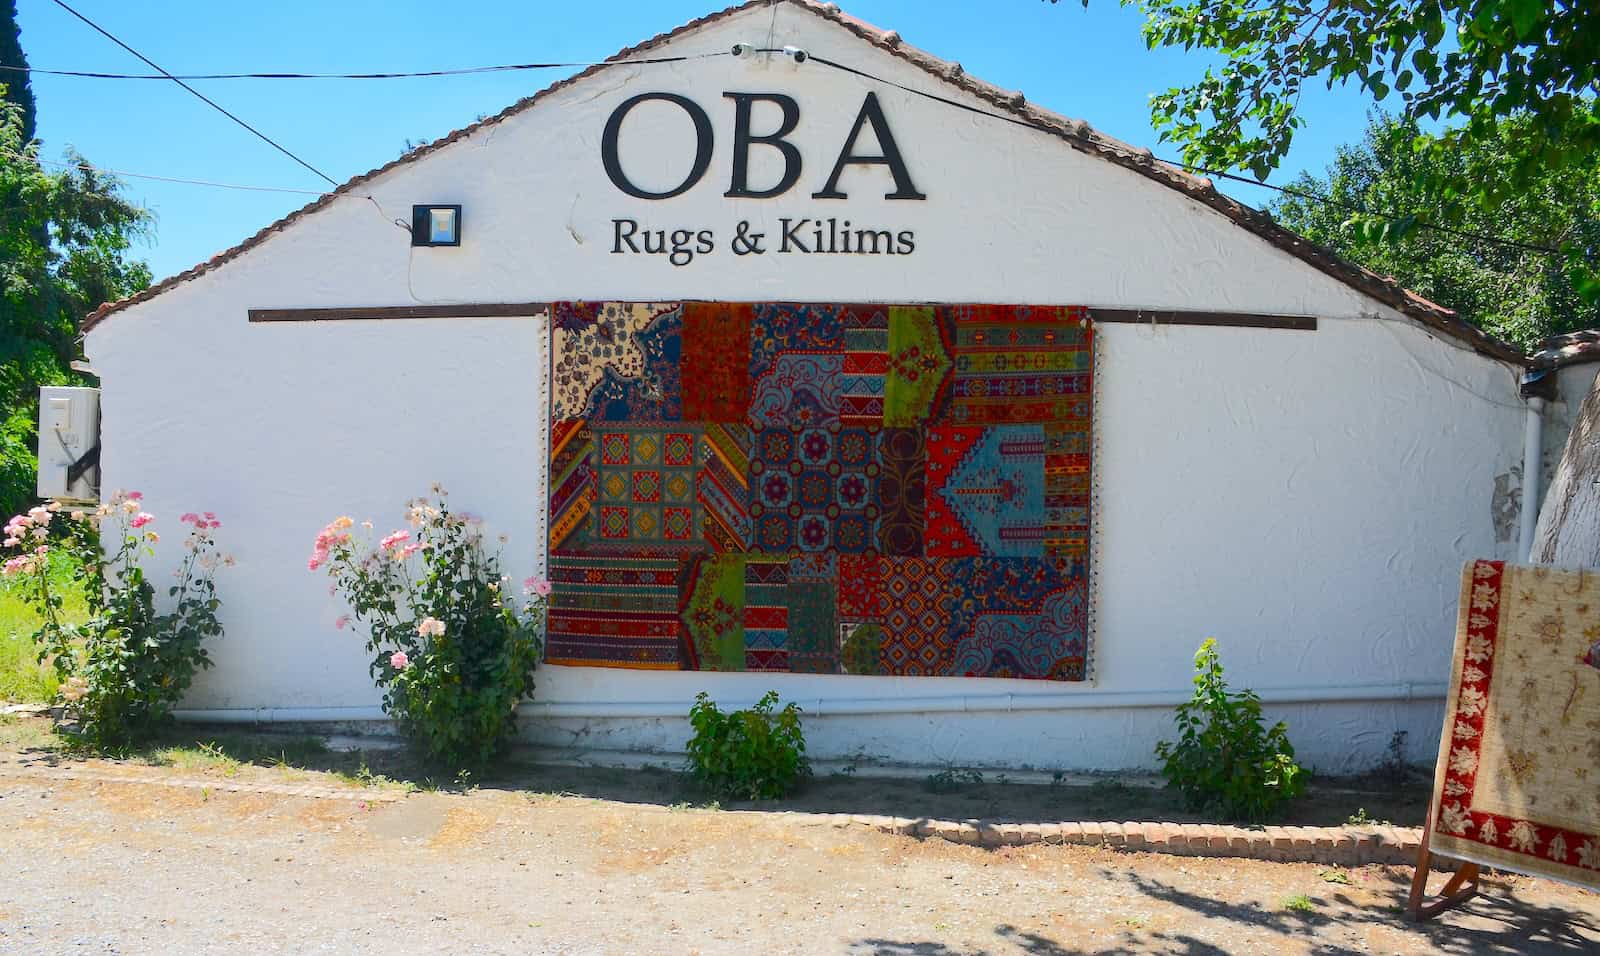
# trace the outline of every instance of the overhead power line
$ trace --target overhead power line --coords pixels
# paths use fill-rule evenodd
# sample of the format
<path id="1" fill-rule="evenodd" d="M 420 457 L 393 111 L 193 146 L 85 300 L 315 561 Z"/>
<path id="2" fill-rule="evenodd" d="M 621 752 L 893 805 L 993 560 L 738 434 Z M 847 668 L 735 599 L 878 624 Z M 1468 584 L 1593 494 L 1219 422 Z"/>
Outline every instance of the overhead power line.
<path id="1" fill-rule="evenodd" d="M 62 0 L 53 0 L 57 5 L 140 60 L 262 140 L 332 186 L 339 186 L 336 181 L 300 157 L 167 71 L 135 49 L 74 9 Z"/>
<path id="2" fill-rule="evenodd" d="M 1060 128 L 976 107 L 812 54 L 809 60 L 865 79 L 884 84 L 956 109 L 1054 135 L 1060 135 Z M 1161 157 L 1151 157 L 1157 161 L 1203 174 L 1263 188 L 1280 193 L 1391 221 L 1407 218 L 1396 214 L 1373 213 L 1361 206 L 1289 187 L 1275 185 L 1223 171 L 1215 170 Z M 1421 220 L 1415 220 L 1416 228 L 1432 230 L 1455 237 L 1496 244 L 1549 255 L 1562 255 L 1561 251 L 1551 247 L 1457 229 Z"/>
<path id="3" fill-rule="evenodd" d="M 114 176 L 151 180 L 163 182 L 262 192 L 289 193 L 316 196 L 326 195 L 327 191 L 286 187 L 244 184 L 167 176 L 116 169 L 96 165 L 85 162 L 71 163 L 51 160 L 37 159 L 40 164 L 62 169 L 74 169 Z M 13 152 L 5 151 L 5 156 L 21 159 L 30 158 Z"/>
<path id="4" fill-rule="evenodd" d="M 436 70 L 357 73 L 255 72 L 192 74 L 171 74 L 63 2 L 54 0 L 58 5 L 159 72 L 152 75 L 71 70 L 55 70 L 16 66 L 0 66 L 0 70 L 89 78 L 129 80 L 162 80 L 174 82 L 334 187 L 338 182 L 188 85 L 185 80 L 260 79 L 265 80 L 307 80 L 328 79 L 369 80 L 438 77 L 563 68 L 583 68 L 595 66 L 667 64 L 732 55 L 722 52 L 627 60 L 548 62 L 534 62 Z M 1374 213 L 1361 205 L 1228 172 L 1161 157 L 1151 157 L 1170 166 L 1389 221 L 1412 218 L 1416 228 L 1434 231 L 1454 237 L 1549 255 L 1562 255 L 1560 249 L 1498 236 L 1472 232 L 1393 213 Z M 810 61 L 959 110 L 1054 135 L 1061 134 L 1060 128 L 977 107 L 908 85 L 820 56 L 810 55 Z M 236 189 L 321 195 L 320 191 L 197 180 L 79 165 L 83 168 L 135 178 Z M 781 49 L 758 48 L 753 52 L 774 54 L 789 52 Z"/>
<path id="5" fill-rule="evenodd" d="M 640 65 L 677 63 L 691 60 L 731 55 L 725 52 L 717 53 L 609 61 L 538 62 L 418 71 L 351 73 L 265 72 L 170 74 L 165 73 L 137 74 L 80 70 L 59 70 L 22 66 L 0 65 L 0 70 L 48 75 L 87 78 L 125 80 L 225 80 L 248 79 L 273 80 L 374 80 L 443 77 L 507 72 L 590 67 L 604 65 Z"/>

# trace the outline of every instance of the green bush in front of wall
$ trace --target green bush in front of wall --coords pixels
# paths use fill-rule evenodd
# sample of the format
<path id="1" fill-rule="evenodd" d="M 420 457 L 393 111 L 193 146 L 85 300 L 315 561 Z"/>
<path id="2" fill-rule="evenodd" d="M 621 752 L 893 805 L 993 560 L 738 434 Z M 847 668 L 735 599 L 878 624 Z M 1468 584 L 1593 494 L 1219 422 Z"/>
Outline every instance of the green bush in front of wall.
<path id="1" fill-rule="evenodd" d="M 9 596 L 29 606 L 38 625 L 31 641 L 39 661 L 56 671 L 56 692 L 73 741 L 95 748 L 113 749 L 139 742 L 169 718 L 199 670 L 213 666 L 206 645 L 223 634 L 214 571 L 234 561 L 218 552 L 213 531 L 221 526 L 213 514 L 184 514 L 179 523 L 190 526 L 166 601 L 160 602 L 145 567 L 160 539 L 139 492 L 118 493 L 102 506 L 78 510 L 51 503 L 14 516 L 6 525 L 0 549 L 7 557 L 0 572 L 7 581 Z"/>
<path id="2" fill-rule="evenodd" d="M 1259 822 L 1272 818 L 1303 791 L 1310 774 L 1296 763 L 1283 721 L 1268 729 L 1264 725 L 1259 697 L 1252 691 L 1229 693 L 1214 639 L 1206 639 L 1195 655 L 1194 698 L 1178 707 L 1176 717 L 1180 733 L 1178 742 L 1160 741 L 1155 748 L 1169 786 L 1178 790 L 1191 810 L 1216 813 L 1230 819 Z"/>
<path id="3" fill-rule="evenodd" d="M 339 630 L 352 625 L 365 633 L 371 675 L 384 692 L 384 707 L 424 757 L 457 771 L 483 766 L 515 736 L 517 705 L 532 693 L 552 584 L 538 575 L 523 581 L 523 597 L 512 595 L 509 577 L 501 574 L 501 554 L 486 544 L 480 518 L 450 509 L 445 490 L 435 483 L 432 496 L 408 501 L 405 526 L 373 543 L 347 515 L 336 518 L 317 535 L 307 566 L 312 572 L 324 568 L 351 611 L 334 622 Z"/>
<path id="4" fill-rule="evenodd" d="M 810 772 L 800 718 L 801 710 L 793 701 L 777 711 L 778 692 L 769 690 L 752 708 L 725 713 L 703 692 L 698 695 L 688 717 L 695 733 L 687 745 L 690 771 L 702 786 L 720 798 L 735 800 L 776 799 L 789 794 Z"/>

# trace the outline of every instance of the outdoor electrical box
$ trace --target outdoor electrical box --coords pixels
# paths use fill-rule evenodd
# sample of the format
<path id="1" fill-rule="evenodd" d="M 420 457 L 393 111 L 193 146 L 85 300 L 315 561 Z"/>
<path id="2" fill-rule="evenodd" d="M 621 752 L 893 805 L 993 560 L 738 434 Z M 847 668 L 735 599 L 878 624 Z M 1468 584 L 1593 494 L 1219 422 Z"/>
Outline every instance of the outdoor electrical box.
<path id="1" fill-rule="evenodd" d="M 99 459 L 100 389 L 87 387 L 45 386 L 40 389 L 40 419 L 38 433 L 38 461 L 37 494 L 42 498 L 66 501 L 99 502 Z"/>

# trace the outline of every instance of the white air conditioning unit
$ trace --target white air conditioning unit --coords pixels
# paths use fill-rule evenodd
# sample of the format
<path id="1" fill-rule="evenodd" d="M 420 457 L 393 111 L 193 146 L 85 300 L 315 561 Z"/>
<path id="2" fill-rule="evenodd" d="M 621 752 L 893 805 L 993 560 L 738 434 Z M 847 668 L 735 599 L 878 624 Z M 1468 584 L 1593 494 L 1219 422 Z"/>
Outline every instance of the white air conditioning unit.
<path id="1" fill-rule="evenodd" d="M 99 502 L 99 457 L 100 389 L 87 387 L 43 386 L 40 390 L 40 420 L 38 432 L 38 462 L 37 493 L 42 498 L 66 501 Z"/>

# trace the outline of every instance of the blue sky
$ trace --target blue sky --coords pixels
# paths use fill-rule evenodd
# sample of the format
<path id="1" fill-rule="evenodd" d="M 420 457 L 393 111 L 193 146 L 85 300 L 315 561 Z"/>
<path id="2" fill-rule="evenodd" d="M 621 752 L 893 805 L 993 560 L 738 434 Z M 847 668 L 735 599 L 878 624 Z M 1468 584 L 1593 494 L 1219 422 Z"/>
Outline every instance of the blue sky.
<path id="1" fill-rule="evenodd" d="M 519 62 L 595 60 L 725 5 L 722 0 L 636 0 L 423 2 L 416 0 L 284 0 L 249 4 L 194 0 L 68 0 L 80 11 L 172 72 L 349 72 L 435 69 Z M 1170 157 L 1149 123 L 1148 95 L 1199 75 L 1205 60 L 1182 52 L 1146 50 L 1140 35 L 1141 14 L 1108 2 L 1052 4 L 1035 0 L 936 2 L 930 0 L 852 0 L 844 9 L 1005 88 L 1024 90 L 1030 100 Z M 395 158 L 406 142 L 437 138 L 571 73 L 559 70 L 444 78 L 373 81 L 196 81 L 196 87 L 341 182 Z M 102 167 L 174 177 L 317 190 L 324 183 L 170 82 L 102 80 L 34 75 L 43 157 L 57 161 L 69 145 Z M 314 197 L 287 193 L 249 192 L 126 178 L 127 195 L 156 212 L 152 245 L 138 250 L 159 278 L 189 268 Z M 33 67 L 147 73 L 141 63 L 48 0 L 19 0 L 23 46 Z M 1302 105 L 1308 124 L 1275 182 L 1286 182 L 1301 168 L 1323 169 L 1337 145 L 1360 138 L 1368 104 L 1356 90 L 1308 91 Z M 1261 206 L 1270 196 L 1259 188 L 1219 184 L 1245 202 Z"/>

